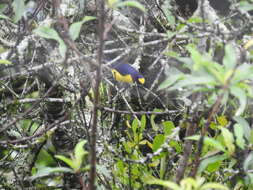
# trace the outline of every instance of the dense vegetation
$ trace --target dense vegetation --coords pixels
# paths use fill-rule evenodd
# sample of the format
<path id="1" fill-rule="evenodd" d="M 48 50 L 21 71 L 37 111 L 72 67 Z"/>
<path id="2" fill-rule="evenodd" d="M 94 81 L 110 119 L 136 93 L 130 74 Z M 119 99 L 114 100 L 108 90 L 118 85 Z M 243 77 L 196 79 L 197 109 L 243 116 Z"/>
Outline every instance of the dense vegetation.
<path id="1" fill-rule="evenodd" d="M 17 189 L 103 189 L 107 190 L 164 189 L 180 190 L 241 189 L 253 189 L 253 131 L 252 127 L 253 69 L 253 0 L 166 0 L 162 1 L 144 0 L 135 1 L 105 0 L 36 0 L 1 0 L 0 5 L 0 172 L 0 189 L 12 190 Z M 119 82 L 114 79 L 111 73 L 111 67 L 116 63 L 129 63 L 145 77 L 145 84 Z"/>

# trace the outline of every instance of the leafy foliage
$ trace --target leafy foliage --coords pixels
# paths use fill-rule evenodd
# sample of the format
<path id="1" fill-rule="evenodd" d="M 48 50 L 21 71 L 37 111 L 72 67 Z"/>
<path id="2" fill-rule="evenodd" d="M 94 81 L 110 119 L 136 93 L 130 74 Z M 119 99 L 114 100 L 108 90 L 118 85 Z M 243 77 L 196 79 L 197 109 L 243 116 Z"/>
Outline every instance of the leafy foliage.
<path id="1" fill-rule="evenodd" d="M 222 9 L 224 1 L 217 1 L 219 6 L 213 5 L 214 1 L 202 1 L 197 5 L 185 1 L 183 5 L 178 1 L 134 1 L 106 0 L 105 11 L 101 5 L 105 1 L 61 1 L 60 4 L 49 1 L 36 2 L 34 8 L 28 5 L 33 1 L 14 0 L 0 2 L 0 169 L 0 189 L 85 189 L 92 188 L 91 181 L 93 180 L 98 189 L 171 189 L 175 190 L 244 189 L 253 189 L 252 165 L 253 161 L 252 145 L 253 141 L 252 119 L 253 75 L 252 5 L 252 1 L 241 0 L 237 2 L 228 1 L 229 6 Z M 128 62 L 142 73 L 146 81 L 144 85 L 116 83 L 110 74 L 111 66 L 119 62 Z"/>

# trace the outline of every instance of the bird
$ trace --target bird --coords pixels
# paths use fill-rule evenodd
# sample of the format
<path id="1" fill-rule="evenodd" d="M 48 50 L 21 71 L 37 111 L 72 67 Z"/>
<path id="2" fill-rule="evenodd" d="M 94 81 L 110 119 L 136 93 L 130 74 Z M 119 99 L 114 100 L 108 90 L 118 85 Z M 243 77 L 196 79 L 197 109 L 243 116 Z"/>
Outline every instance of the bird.
<path id="1" fill-rule="evenodd" d="M 136 82 L 140 84 L 144 84 L 145 83 L 145 79 L 142 74 L 139 73 L 135 68 L 128 64 L 124 63 L 119 63 L 112 65 L 112 74 L 115 80 L 122 82 L 132 83 Z"/>

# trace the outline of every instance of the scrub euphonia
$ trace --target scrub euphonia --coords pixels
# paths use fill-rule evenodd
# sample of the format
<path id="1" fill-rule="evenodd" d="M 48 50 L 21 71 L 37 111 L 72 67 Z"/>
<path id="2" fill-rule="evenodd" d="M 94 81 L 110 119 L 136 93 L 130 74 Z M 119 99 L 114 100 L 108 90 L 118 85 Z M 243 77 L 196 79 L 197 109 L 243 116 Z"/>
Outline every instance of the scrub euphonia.
<path id="1" fill-rule="evenodd" d="M 145 83 L 145 79 L 142 74 L 141 74 L 134 68 L 130 65 L 128 64 L 120 63 L 112 66 L 112 72 L 114 79 L 118 81 L 131 83 L 136 82 L 142 84 L 144 84 Z"/>

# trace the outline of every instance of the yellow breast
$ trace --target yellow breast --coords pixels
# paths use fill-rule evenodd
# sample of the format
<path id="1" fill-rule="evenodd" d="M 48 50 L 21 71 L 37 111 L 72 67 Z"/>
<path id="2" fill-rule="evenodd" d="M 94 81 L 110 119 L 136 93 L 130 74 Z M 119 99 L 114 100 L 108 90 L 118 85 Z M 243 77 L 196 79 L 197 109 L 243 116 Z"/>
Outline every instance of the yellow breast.
<path id="1" fill-rule="evenodd" d="M 115 77 L 115 80 L 123 82 L 133 83 L 133 79 L 131 75 L 130 74 L 126 75 L 121 75 L 117 70 L 113 69 L 112 68 L 112 72 L 114 79 Z"/>

